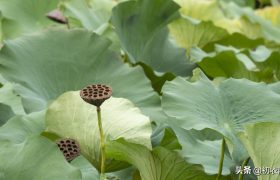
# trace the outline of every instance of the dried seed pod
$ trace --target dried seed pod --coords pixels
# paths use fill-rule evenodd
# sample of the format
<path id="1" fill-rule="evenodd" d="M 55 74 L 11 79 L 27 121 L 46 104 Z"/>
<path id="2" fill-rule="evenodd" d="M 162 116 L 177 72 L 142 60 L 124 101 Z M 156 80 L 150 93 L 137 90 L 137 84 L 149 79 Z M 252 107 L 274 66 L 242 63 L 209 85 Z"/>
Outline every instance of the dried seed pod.
<path id="1" fill-rule="evenodd" d="M 92 84 L 94 85 L 90 85 L 84 88 L 80 91 L 80 95 L 83 100 L 90 104 L 94 105 L 98 107 L 100 107 L 102 103 L 106 100 L 111 97 L 112 93 L 112 88 L 106 85 L 100 84 Z"/>
<path id="2" fill-rule="evenodd" d="M 66 23 L 68 22 L 66 17 L 60 12 L 62 11 L 60 11 L 56 9 L 50 12 L 46 15 L 49 19 L 54 21 L 58 23 L 64 24 L 68 24 Z"/>
<path id="3" fill-rule="evenodd" d="M 80 147 L 77 141 L 73 139 L 67 138 L 64 138 L 57 140 L 56 143 L 58 146 L 60 150 L 64 155 L 65 159 L 70 162 L 71 161 L 76 158 L 76 157 L 80 155 Z"/>

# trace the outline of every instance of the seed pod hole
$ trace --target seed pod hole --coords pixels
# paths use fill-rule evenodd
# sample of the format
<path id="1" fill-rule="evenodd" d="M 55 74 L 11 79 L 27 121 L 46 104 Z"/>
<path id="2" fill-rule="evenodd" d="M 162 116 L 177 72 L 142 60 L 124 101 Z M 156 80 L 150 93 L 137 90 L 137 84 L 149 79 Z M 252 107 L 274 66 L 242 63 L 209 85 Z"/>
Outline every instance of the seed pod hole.
<path id="1" fill-rule="evenodd" d="M 80 148 L 78 142 L 76 140 L 68 138 L 64 138 L 64 139 L 57 140 L 56 143 L 58 146 L 60 150 L 63 154 L 67 161 L 69 161 L 69 162 L 75 158 L 80 155 Z"/>
<path id="2" fill-rule="evenodd" d="M 93 84 L 95 85 L 91 85 L 87 86 L 80 91 L 80 95 L 83 100 L 88 103 L 94 105 L 98 107 L 106 100 L 111 97 L 112 93 L 112 88 L 106 85 L 100 84 Z"/>

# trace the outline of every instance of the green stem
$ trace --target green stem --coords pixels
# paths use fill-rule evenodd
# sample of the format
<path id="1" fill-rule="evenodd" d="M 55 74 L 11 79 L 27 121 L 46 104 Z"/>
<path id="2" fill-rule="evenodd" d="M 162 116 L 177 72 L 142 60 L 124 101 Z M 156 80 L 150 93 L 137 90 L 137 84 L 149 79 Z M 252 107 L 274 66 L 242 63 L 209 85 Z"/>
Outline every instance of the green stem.
<path id="1" fill-rule="evenodd" d="M 97 107 L 98 123 L 100 135 L 100 145 L 101 157 L 101 161 L 100 176 L 100 180 L 104 180 L 106 179 L 105 172 L 105 162 L 106 158 L 105 153 L 105 141 L 104 134 L 102 126 L 101 114 L 101 110 L 100 107 Z"/>
<path id="2" fill-rule="evenodd" d="M 223 167 L 224 156 L 225 144 L 225 140 L 223 137 L 221 148 L 221 155 L 219 165 L 219 169 L 218 174 L 216 180 L 219 180 L 221 176 Z"/>
<path id="3" fill-rule="evenodd" d="M 242 164 L 241 170 L 245 169 L 244 168 L 248 163 L 250 159 L 250 157 L 247 158 L 247 160 L 246 158 Z M 244 174 L 242 171 L 239 175 L 239 176 L 238 180 L 243 180 L 243 176 Z"/>

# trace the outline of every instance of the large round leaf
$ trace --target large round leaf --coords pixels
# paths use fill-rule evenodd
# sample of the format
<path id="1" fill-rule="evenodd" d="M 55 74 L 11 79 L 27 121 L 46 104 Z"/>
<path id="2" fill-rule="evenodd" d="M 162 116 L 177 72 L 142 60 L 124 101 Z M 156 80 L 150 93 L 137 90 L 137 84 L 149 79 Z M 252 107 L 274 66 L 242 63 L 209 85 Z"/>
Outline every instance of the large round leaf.
<path id="1" fill-rule="evenodd" d="M 15 89 L 23 98 L 23 102 L 24 106 L 28 112 L 40 110 L 46 107 L 48 102 L 56 98 L 64 92 L 71 90 L 77 90 L 89 84 L 96 83 L 102 83 L 110 85 L 113 89 L 114 96 L 127 98 L 131 100 L 147 114 L 151 115 L 155 120 L 161 114 L 159 105 L 160 101 L 158 96 L 153 90 L 148 80 L 140 67 L 131 68 L 127 65 L 122 64 L 117 55 L 108 49 L 110 45 L 110 41 L 88 31 L 82 30 L 50 30 L 31 36 L 22 37 L 11 41 L 7 41 L 0 53 L 0 71 L 5 78 L 19 84 Z"/>
<path id="2" fill-rule="evenodd" d="M 137 1 L 130 1 L 118 4 L 113 10 L 112 19 L 112 24 L 114 25 L 122 46 L 132 63 L 142 62 L 152 67 L 156 72 L 170 72 L 177 75 L 186 76 L 190 74 L 193 67 L 186 58 L 184 49 L 179 48 L 172 42 L 171 42 L 168 36 L 167 24 L 178 17 L 178 12 L 179 6 L 170 0 L 156 0 L 152 1 L 148 0 L 139 0 Z"/>
<path id="3" fill-rule="evenodd" d="M 224 135 L 231 143 L 228 144 L 233 157 L 236 162 L 240 162 L 247 157 L 247 153 L 239 139 L 236 135 L 236 133 L 243 130 L 243 125 L 249 123 L 269 121 L 280 121 L 280 115 L 277 110 L 280 108 L 280 96 L 274 92 L 266 85 L 256 83 L 246 80 L 240 80 L 230 79 L 222 81 L 217 87 L 208 80 L 201 80 L 194 83 L 191 83 L 181 78 L 178 78 L 173 81 L 166 83 L 163 89 L 163 107 L 168 116 L 172 117 L 175 120 L 168 122 L 173 125 L 181 127 L 185 129 L 189 129 L 193 128 L 198 130 L 206 128 L 214 129 Z"/>
<path id="4" fill-rule="evenodd" d="M 67 92 L 59 97 L 59 98 L 50 105 L 46 115 L 46 131 L 54 133 L 62 137 L 68 137 L 76 139 L 80 143 L 82 154 L 96 166 L 99 167 L 100 146 L 100 142 L 96 107 L 84 102 L 80 97 L 78 92 Z M 125 99 L 112 97 L 101 106 L 102 116 L 102 122 L 105 135 L 108 139 L 124 138 L 130 142 L 139 143 L 151 149 L 150 137 L 152 132 L 149 118 L 141 114 L 140 110 L 134 106 L 131 102 Z"/>

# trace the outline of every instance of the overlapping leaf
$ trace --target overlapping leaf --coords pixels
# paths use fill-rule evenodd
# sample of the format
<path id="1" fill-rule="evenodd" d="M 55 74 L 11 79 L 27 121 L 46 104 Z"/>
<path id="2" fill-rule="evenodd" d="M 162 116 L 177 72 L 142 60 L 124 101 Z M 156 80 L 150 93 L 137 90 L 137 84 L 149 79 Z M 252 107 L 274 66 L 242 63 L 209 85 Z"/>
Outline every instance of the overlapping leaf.
<path id="1" fill-rule="evenodd" d="M 68 164 L 63 155 L 59 150 L 56 144 L 52 143 L 45 138 L 38 136 L 28 137 L 24 142 L 18 144 L 14 144 L 10 142 L 5 141 L 1 142 L 0 155 L 0 170 L 0 179 L 7 179 L 11 180 L 24 179 L 29 179 L 48 180 L 50 179 L 59 180 L 63 179 L 76 180 L 82 179 L 80 171 L 72 166 Z"/>
<path id="2" fill-rule="evenodd" d="M 221 136 L 217 132 L 211 131 L 206 129 L 202 131 L 193 130 L 187 130 L 180 127 L 176 127 L 172 126 L 175 132 L 182 147 L 182 151 L 179 151 L 182 156 L 186 158 L 186 161 L 195 164 L 201 164 L 203 167 L 205 172 L 209 174 L 218 174 L 219 163 L 221 156 L 221 151 L 220 153 L 221 145 Z M 224 157 L 222 175 L 229 175 L 231 171 L 232 167 L 234 167 L 235 163 L 231 158 L 229 154 L 225 153 Z"/>
<path id="3" fill-rule="evenodd" d="M 57 180 L 66 179 L 82 179 L 80 170 L 68 164 L 63 155 L 58 148 L 57 145 L 51 142 L 45 138 L 40 136 L 40 134 L 44 129 L 44 112 L 37 113 L 33 113 L 29 115 L 17 116 L 10 120 L 3 126 L 0 129 L 0 179 L 7 179 L 11 180 L 24 179 L 35 179 L 42 180 L 53 179 Z"/>
<path id="4" fill-rule="evenodd" d="M 78 92 L 67 92 L 59 97 L 56 101 L 50 105 L 46 115 L 46 131 L 54 133 L 62 137 L 67 137 L 76 139 L 79 143 L 81 147 L 82 153 L 89 161 L 97 167 L 99 167 L 100 145 L 99 131 L 97 121 L 96 107 L 84 102 L 80 97 Z M 113 139 L 124 138 L 130 142 L 141 144 L 151 149 L 150 137 L 152 132 L 149 118 L 145 116 L 129 101 L 125 99 L 112 97 L 104 103 L 101 108 L 102 110 L 102 122 L 105 135 L 108 139 Z M 109 172 L 110 167 L 106 168 Z"/>
<path id="5" fill-rule="evenodd" d="M 177 75 L 186 76 L 190 74 L 193 67 L 187 60 L 183 49 L 176 47 L 176 45 L 170 41 L 166 25 L 179 16 L 178 13 L 179 6 L 170 0 L 157 0 L 153 1 L 147 0 L 139 0 L 137 1 L 130 1 L 118 4 L 113 10 L 112 21 L 121 42 L 123 48 L 132 63 L 142 62 L 152 67 L 154 71 L 163 72 L 170 72 Z"/>
<path id="6" fill-rule="evenodd" d="M 212 22 L 196 21 L 186 17 L 181 17 L 180 19 L 176 20 L 169 25 L 170 32 L 171 34 L 175 39 L 178 44 L 183 47 L 189 51 L 191 47 L 203 47 L 209 43 L 217 41 L 223 38 L 229 34 L 225 30 L 214 25 L 213 24 Z"/>
<path id="7" fill-rule="evenodd" d="M 8 1 L 4 0 L 0 0 L 1 22 L 1 39 L 7 39 L 14 38 L 21 35 L 28 33 L 32 33 L 34 32 L 50 26 L 55 24 L 52 21 L 48 20 L 45 16 L 48 12 L 56 8 L 57 4 L 58 4 L 58 0 L 10 0 Z"/>
<path id="8" fill-rule="evenodd" d="M 66 0 L 61 3 L 60 6 L 65 16 L 69 18 L 69 23 L 70 27 L 83 27 L 87 29 L 88 30 L 96 32 L 100 29 L 107 24 L 111 16 L 111 11 L 113 7 L 117 4 L 115 1 L 107 0 L 88 0 L 84 1 L 76 0 Z"/>
<path id="9" fill-rule="evenodd" d="M 146 180 L 170 180 L 168 179 L 186 180 L 190 179 L 191 180 L 210 179 L 215 179 L 215 176 L 211 176 L 204 173 L 200 166 L 186 163 L 184 159 L 183 159 L 175 152 L 170 151 L 162 147 L 158 147 L 150 151 L 143 146 L 127 142 L 122 139 L 118 140 L 109 142 L 107 152 L 109 156 L 114 158 L 118 160 L 126 161 L 132 164 L 138 168 L 140 172 L 141 179 Z"/>
<path id="10" fill-rule="evenodd" d="M 114 96 L 127 98 L 131 100 L 147 114 L 151 116 L 153 120 L 161 117 L 161 110 L 158 104 L 160 103 L 158 95 L 154 92 L 140 67 L 131 68 L 120 61 L 118 55 L 109 50 L 110 41 L 95 34 L 84 30 L 50 30 L 31 36 L 22 37 L 12 41 L 8 41 L 0 52 L 0 70 L 3 76 L 10 81 L 18 83 L 15 89 L 23 99 L 23 105 L 28 112 L 40 110 L 46 107 L 48 102 L 54 99 L 64 92 L 71 90 L 78 90 L 89 84 L 98 83 L 104 83 L 109 85 L 113 88 Z"/>
<path id="11" fill-rule="evenodd" d="M 236 135 L 238 132 L 243 130 L 242 126 L 248 123 L 252 123 L 270 121 L 279 121 L 280 116 L 277 110 L 280 106 L 280 96 L 274 92 L 267 86 L 263 84 L 254 83 L 247 80 L 240 80 L 230 79 L 223 81 L 217 86 L 213 85 L 209 80 L 202 80 L 192 83 L 188 82 L 181 78 L 177 78 L 171 82 L 166 83 L 163 89 L 163 107 L 168 116 L 172 117 L 175 120 L 168 122 L 174 126 L 189 129 L 193 128 L 198 130 L 206 128 L 211 128 L 221 133 L 227 138 L 229 149 L 235 162 L 239 163 L 245 159 L 248 156 L 245 149 Z"/>
<path id="12" fill-rule="evenodd" d="M 273 82 L 278 81 L 280 77 L 279 70 L 280 65 L 280 61 L 278 60 L 280 56 L 279 52 L 270 50 L 263 46 L 259 46 L 252 50 L 237 49 L 232 47 L 216 46 L 215 52 L 207 53 L 198 48 L 192 48 L 191 53 L 193 60 L 197 62 L 200 67 L 208 76 L 213 77 L 223 77 L 230 78 L 228 77 L 241 78 L 246 78 L 255 81 L 262 81 L 270 83 Z"/>
<path id="13" fill-rule="evenodd" d="M 252 23 L 245 18 L 242 17 L 228 18 L 225 13 L 228 5 L 228 3 L 224 3 L 223 2 L 224 6 L 221 6 L 221 1 L 216 1 L 212 0 L 208 1 L 201 0 L 203 1 L 189 0 L 177 0 L 174 2 L 176 2 L 182 7 L 180 10 L 181 14 L 191 17 L 195 19 L 206 21 L 212 21 L 215 25 L 224 29 L 228 31 L 230 34 L 235 33 L 239 33 L 243 34 L 252 39 L 256 38 L 261 37 L 261 32 L 260 25 Z"/>

